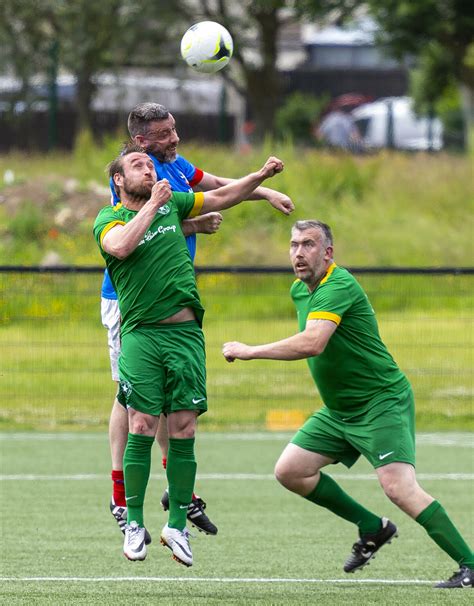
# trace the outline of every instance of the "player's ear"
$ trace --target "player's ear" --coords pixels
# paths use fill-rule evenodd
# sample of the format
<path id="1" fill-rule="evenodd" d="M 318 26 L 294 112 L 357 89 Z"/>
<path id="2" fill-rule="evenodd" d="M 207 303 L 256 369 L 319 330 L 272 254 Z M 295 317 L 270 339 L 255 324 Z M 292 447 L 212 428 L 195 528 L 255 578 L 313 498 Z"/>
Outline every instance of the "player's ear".
<path id="1" fill-rule="evenodd" d="M 141 147 L 145 147 L 144 146 L 146 139 L 143 135 L 139 134 L 137 134 L 133 139 L 134 143 L 139 146 Z"/>
<path id="2" fill-rule="evenodd" d="M 123 183 L 123 176 L 122 174 L 117 172 L 113 176 L 113 180 L 114 184 L 120 187 Z"/>

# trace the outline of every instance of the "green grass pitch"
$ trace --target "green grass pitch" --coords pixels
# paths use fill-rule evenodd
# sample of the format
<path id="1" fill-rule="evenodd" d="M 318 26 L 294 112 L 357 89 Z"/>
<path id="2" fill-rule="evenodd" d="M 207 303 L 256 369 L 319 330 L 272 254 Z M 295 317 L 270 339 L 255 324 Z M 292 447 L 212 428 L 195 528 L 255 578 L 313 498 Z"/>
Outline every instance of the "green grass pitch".
<path id="1" fill-rule="evenodd" d="M 166 520 L 158 501 L 166 484 L 157 447 L 154 451 L 153 468 L 145 506 L 147 526 L 154 537 L 145 563 L 129 563 L 121 553 L 122 537 L 107 508 L 111 487 L 107 436 L 102 433 L 4 433 L 0 434 L 1 473 L 0 478 L 2 533 L 0 603 L 11 605 L 25 604 L 137 604 L 196 605 L 212 604 L 267 605 L 271 604 L 366 605 L 469 604 L 472 592 L 435 590 L 431 582 L 450 576 L 456 565 L 432 543 L 422 528 L 399 511 L 384 496 L 369 465 L 361 459 L 351 471 L 337 464 L 330 471 L 348 491 L 376 512 L 390 517 L 399 527 L 399 538 L 381 551 L 371 565 L 355 575 L 344 575 L 342 565 L 356 536 L 354 527 L 283 489 L 272 477 L 273 464 L 289 438 L 289 434 L 232 434 L 200 432 L 197 442 L 198 466 L 197 492 L 208 502 L 208 512 L 220 529 L 216 538 L 197 534 L 192 541 L 195 564 L 190 570 L 178 565 L 159 543 L 159 533 Z M 474 541 L 473 513 L 474 441 L 471 433 L 423 433 L 418 436 L 418 475 L 423 487 L 441 501 L 469 543 Z"/>

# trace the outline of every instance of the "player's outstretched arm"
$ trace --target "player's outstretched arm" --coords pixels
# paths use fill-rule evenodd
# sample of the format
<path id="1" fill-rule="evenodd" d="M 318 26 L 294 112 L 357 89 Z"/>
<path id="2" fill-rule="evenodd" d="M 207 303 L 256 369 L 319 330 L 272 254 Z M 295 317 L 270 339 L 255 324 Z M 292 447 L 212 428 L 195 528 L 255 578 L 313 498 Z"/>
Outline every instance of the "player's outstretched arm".
<path id="1" fill-rule="evenodd" d="M 283 170 L 284 166 L 282 161 L 275 157 L 270 157 L 260 170 L 243 177 L 215 190 L 204 192 L 204 202 L 200 214 L 226 209 L 234 206 L 247 199 L 251 193 L 266 179 L 271 177 Z"/>
<path id="2" fill-rule="evenodd" d="M 266 200 L 277 210 L 287 215 L 294 211 L 294 205 L 290 197 L 283 193 L 273 189 L 261 186 L 259 186 L 246 198 L 249 200 Z M 213 190 L 231 183 L 235 181 L 232 179 L 216 176 L 206 172 L 205 171 L 203 177 L 194 190 L 207 191 Z"/>
<path id="3" fill-rule="evenodd" d="M 171 197 L 171 188 L 169 182 L 165 179 L 156 182 L 153 187 L 150 198 L 143 206 L 132 220 L 124 225 L 119 224 L 115 226 L 106 233 L 102 240 L 102 247 L 105 252 L 120 259 L 124 259 L 128 256 L 135 250 L 154 218 L 158 209 L 165 205 Z"/>
<path id="4" fill-rule="evenodd" d="M 286 361 L 297 360 L 319 355 L 323 352 L 330 338 L 337 328 L 337 324 L 329 320 L 309 320 L 306 325 L 305 330 L 290 337 L 276 342 L 260 345 L 252 346 L 237 342 L 228 342 L 223 345 L 222 352 L 228 362 L 232 362 L 238 359 L 242 360 L 261 359 L 288 360 Z"/>
<path id="5" fill-rule="evenodd" d="M 223 219 L 222 213 L 217 212 L 212 212 L 204 215 L 200 215 L 191 219 L 186 219 L 182 221 L 181 225 L 184 236 L 186 237 L 192 234 L 198 234 L 198 233 L 211 235 L 217 232 Z"/>

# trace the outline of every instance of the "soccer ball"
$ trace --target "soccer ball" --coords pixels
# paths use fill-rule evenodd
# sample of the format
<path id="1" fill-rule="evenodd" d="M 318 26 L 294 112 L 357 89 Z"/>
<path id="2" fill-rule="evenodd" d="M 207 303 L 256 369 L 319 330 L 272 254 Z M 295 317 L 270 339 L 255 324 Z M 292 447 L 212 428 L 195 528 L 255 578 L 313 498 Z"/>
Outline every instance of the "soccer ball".
<path id="1" fill-rule="evenodd" d="M 188 29 L 181 40 L 181 56 L 188 65 L 197 71 L 203 73 L 214 73 L 222 69 L 228 64 L 233 52 L 233 40 L 228 30 L 218 23 L 210 21 L 204 21 L 195 24 Z"/>

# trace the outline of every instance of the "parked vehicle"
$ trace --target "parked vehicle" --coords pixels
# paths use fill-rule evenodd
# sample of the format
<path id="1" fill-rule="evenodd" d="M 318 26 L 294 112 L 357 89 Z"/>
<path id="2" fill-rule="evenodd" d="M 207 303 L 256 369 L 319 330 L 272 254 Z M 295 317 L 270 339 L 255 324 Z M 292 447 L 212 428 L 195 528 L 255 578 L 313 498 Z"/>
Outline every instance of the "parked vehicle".
<path id="1" fill-rule="evenodd" d="M 409 97 L 386 97 L 373 102 L 360 105 L 351 112 L 367 149 L 387 148 L 394 148 L 404 150 L 440 150 L 443 146 L 443 127 L 441 122 L 438 118 L 420 117 L 416 115 L 413 109 L 413 100 Z"/>

